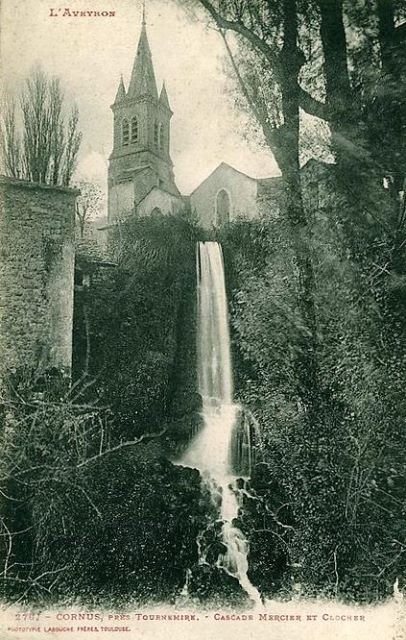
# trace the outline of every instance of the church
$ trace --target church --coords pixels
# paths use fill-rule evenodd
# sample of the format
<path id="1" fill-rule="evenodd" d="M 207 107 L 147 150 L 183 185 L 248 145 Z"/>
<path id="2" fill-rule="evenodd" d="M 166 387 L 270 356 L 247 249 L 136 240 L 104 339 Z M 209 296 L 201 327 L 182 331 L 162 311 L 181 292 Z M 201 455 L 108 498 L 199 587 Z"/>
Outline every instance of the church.
<path id="1" fill-rule="evenodd" d="M 165 84 L 158 93 L 144 13 L 139 41 L 130 79 L 127 90 L 121 77 L 112 108 L 114 121 L 113 149 L 109 158 L 108 181 L 108 225 L 113 226 L 131 216 L 141 217 L 156 214 L 175 214 L 186 206 L 190 207 L 202 228 L 210 229 L 237 218 L 254 218 L 261 214 L 265 202 L 275 215 L 280 201 L 281 179 L 277 177 L 257 180 L 243 173 L 223 162 L 188 196 L 182 195 L 176 185 L 170 151 L 171 124 L 172 112 Z"/>

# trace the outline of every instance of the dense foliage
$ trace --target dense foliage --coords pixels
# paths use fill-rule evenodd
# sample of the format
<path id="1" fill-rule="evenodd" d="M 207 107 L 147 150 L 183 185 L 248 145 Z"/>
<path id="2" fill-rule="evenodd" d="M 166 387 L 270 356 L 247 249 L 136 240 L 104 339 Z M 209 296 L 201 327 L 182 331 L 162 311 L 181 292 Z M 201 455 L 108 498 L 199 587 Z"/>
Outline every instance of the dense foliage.
<path id="1" fill-rule="evenodd" d="M 195 337 L 195 248 L 196 228 L 186 217 L 156 217 L 133 221 L 117 232 L 111 243 L 116 246 L 117 266 L 99 266 L 92 276 L 90 289 L 83 288 L 76 296 L 74 364 L 76 378 L 91 382 L 86 397 L 112 409 L 117 428 L 125 437 L 161 429 L 177 423 L 172 432 L 193 427 L 193 414 L 199 407 L 196 397 Z"/>
<path id="2" fill-rule="evenodd" d="M 317 286 L 316 299 L 321 397 L 320 421 L 310 424 L 297 392 L 295 377 L 296 351 L 301 348 L 303 327 L 297 305 L 290 241 L 283 218 L 232 224 L 220 233 L 226 253 L 230 284 L 235 371 L 238 397 L 255 415 L 261 426 L 261 454 L 252 477 L 252 498 L 246 501 L 241 523 L 251 542 L 250 565 L 253 579 L 268 594 L 280 588 L 283 592 L 298 584 L 308 593 L 319 592 L 366 599 L 384 596 L 392 591 L 394 580 L 404 573 L 406 495 L 404 491 L 405 464 L 403 452 L 406 441 L 404 426 L 406 408 L 402 384 L 406 371 L 406 351 L 401 336 L 406 328 L 403 321 L 393 312 L 384 282 L 364 266 L 347 259 L 340 231 L 331 226 L 331 219 L 346 213 L 333 207 L 333 198 L 312 215 L 313 250 Z"/>
<path id="3" fill-rule="evenodd" d="M 281 218 L 275 219 L 271 202 L 266 221 L 234 224 L 220 234 L 228 257 L 238 395 L 262 424 L 262 456 L 253 477 L 253 496 L 247 503 L 241 520 L 251 541 L 251 575 L 266 593 L 299 585 L 307 591 L 371 598 L 389 593 L 396 578 L 404 572 L 404 524 L 405 496 L 403 491 L 404 405 L 401 387 L 405 372 L 405 169 L 404 165 L 405 121 L 405 16 L 403 4 L 396 0 L 358 1 L 291 0 L 251 1 L 183 0 L 187 6 L 201 6 L 203 16 L 220 31 L 239 102 L 246 110 L 281 169 L 285 203 Z M 307 180 L 307 170 L 299 171 L 299 158 L 321 153 L 336 164 Z M 306 135 L 308 116 L 315 118 L 316 140 Z"/>
<path id="4" fill-rule="evenodd" d="M 179 598 L 189 569 L 189 594 L 201 602 L 224 596 L 238 605 L 241 597 L 234 581 L 214 567 L 199 566 L 197 540 L 204 530 L 214 549 L 220 543 L 215 514 L 196 472 L 175 466 L 167 459 L 177 455 L 197 426 L 199 405 L 196 388 L 194 297 L 195 293 L 194 245 L 199 232 L 188 220 L 155 218 L 131 223 L 120 244 L 119 266 L 92 273 L 93 287 L 77 291 L 75 322 L 75 361 L 77 380 L 67 397 L 53 382 L 51 396 L 25 379 L 13 386 L 14 400 L 4 407 L 2 488 L 6 498 L 2 515 L 3 587 L 6 598 L 53 601 L 74 594 L 94 603 L 101 600 L 174 601 Z M 320 419 L 310 424 L 297 384 L 296 369 L 306 329 L 297 304 L 297 279 L 289 230 L 283 215 L 229 224 L 216 234 L 224 249 L 230 305 L 236 397 L 259 426 L 255 433 L 256 461 L 239 522 L 250 543 L 250 577 L 263 595 L 289 595 L 293 590 L 367 599 L 386 596 L 405 569 L 405 464 L 404 459 L 406 407 L 402 383 L 406 369 L 405 322 L 399 311 L 404 279 L 390 278 L 370 267 L 371 255 L 377 260 L 387 250 L 377 227 L 360 258 L 349 260 L 348 237 L 343 230 L 343 204 L 328 185 L 309 214 L 317 286 L 315 296 L 318 329 L 317 358 L 320 369 Z M 389 196 L 383 189 L 381 210 Z"/>

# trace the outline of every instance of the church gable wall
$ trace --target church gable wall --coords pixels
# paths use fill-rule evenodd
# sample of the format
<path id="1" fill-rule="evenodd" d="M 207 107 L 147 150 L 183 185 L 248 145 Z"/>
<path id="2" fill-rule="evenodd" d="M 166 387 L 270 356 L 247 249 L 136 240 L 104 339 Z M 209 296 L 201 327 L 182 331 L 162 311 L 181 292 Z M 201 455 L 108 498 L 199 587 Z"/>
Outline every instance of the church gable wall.
<path id="1" fill-rule="evenodd" d="M 176 214 L 182 207 L 183 202 L 179 199 L 166 192 L 159 189 L 153 189 L 140 204 L 137 209 L 137 214 L 141 217 L 150 215 L 154 211 L 163 213 L 164 214 Z"/>
<path id="2" fill-rule="evenodd" d="M 249 219 L 254 218 L 258 215 L 257 200 L 257 181 L 231 168 L 221 164 L 191 195 L 191 202 L 192 210 L 195 210 L 200 224 L 205 228 L 209 229 L 216 224 L 216 220 L 217 198 L 220 191 L 225 190 L 229 196 L 230 202 L 230 216 L 231 220 L 242 217 Z"/>

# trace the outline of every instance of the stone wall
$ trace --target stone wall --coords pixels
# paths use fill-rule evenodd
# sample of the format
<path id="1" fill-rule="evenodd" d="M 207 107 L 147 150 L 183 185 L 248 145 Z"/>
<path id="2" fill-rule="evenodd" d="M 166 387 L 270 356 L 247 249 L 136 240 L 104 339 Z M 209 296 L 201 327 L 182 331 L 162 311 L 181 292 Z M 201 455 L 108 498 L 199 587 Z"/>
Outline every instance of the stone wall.
<path id="1" fill-rule="evenodd" d="M 53 367 L 68 375 L 71 368 L 72 348 L 73 296 L 74 266 L 75 201 L 78 191 L 72 189 L 35 184 L 0 176 L 0 382 L 9 374 L 25 369 L 40 373 Z"/>

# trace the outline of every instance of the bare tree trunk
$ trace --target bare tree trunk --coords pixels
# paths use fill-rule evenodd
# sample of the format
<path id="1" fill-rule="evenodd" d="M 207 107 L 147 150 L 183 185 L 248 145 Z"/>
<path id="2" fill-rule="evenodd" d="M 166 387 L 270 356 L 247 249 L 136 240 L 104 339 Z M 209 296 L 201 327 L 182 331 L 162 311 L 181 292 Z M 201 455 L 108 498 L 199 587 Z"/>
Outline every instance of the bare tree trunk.
<path id="1" fill-rule="evenodd" d="M 314 297 L 315 283 L 311 252 L 310 237 L 302 196 L 301 179 L 299 159 L 299 76 L 301 61 L 297 45 L 297 17 L 296 0 L 283 0 L 284 24 L 284 42 L 281 54 L 281 79 L 282 109 L 284 122 L 281 133 L 281 144 L 278 151 L 278 158 L 285 187 L 286 210 L 292 236 L 299 276 L 299 301 L 304 327 L 297 363 L 297 373 L 299 392 L 308 411 L 314 415 L 318 413 L 319 393 L 319 385 L 317 359 L 317 333 Z"/>
<path id="2" fill-rule="evenodd" d="M 320 27 L 320 33 L 324 58 L 324 69 L 326 88 L 326 101 L 330 117 L 330 127 L 332 138 L 332 146 L 338 164 L 342 159 L 347 161 L 351 157 L 358 161 L 361 151 L 359 147 L 360 140 L 354 122 L 353 103 L 347 58 L 347 46 L 343 15 L 343 0 L 317 0 L 321 18 Z"/>
<path id="3" fill-rule="evenodd" d="M 386 105 L 385 114 L 390 120 L 389 127 L 391 131 L 394 144 L 389 157 L 385 158 L 385 164 L 390 170 L 389 188 L 393 189 L 394 195 L 399 201 L 399 194 L 402 190 L 405 178 L 405 171 L 404 150 L 406 139 L 406 105 L 404 84 L 406 80 L 405 68 L 406 60 L 406 23 L 396 29 L 395 22 L 395 13 L 393 0 L 377 0 L 378 32 L 379 37 L 382 77 L 381 90 L 385 92 Z"/>
<path id="4" fill-rule="evenodd" d="M 392 75 L 394 71 L 393 48 L 393 42 L 395 34 L 395 14 L 392 0 L 377 0 L 377 8 L 378 24 L 380 48 L 381 53 L 382 67 L 383 71 Z"/>
<path id="5" fill-rule="evenodd" d="M 371 260 L 367 255 L 374 242 L 376 231 L 368 220 L 376 218 L 376 210 L 380 201 L 383 208 L 382 181 L 378 159 L 365 135 L 365 130 L 362 125 L 362 113 L 354 100 L 349 73 L 347 44 L 343 10 L 343 0 L 316 0 L 320 13 L 320 32 L 324 61 L 324 69 L 326 88 L 326 100 L 330 116 L 331 146 L 336 160 L 334 169 L 336 196 L 342 205 L 337 211 L 352 259 L 363 269 L 368 270 Z"/>
<path id="6" fill-rule="evenodd" d="M 21 160 L 21 140 L 17 130 L 16 115 L 16 108 L 14 100 L 10 98 L 6 98 L 3 108 L 3 114 L 1 119 L 0 132 L 0 143 L 2 160 L 6 174 L 16 178 L 20 178 L 22 173 Z"/>

